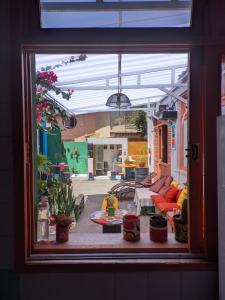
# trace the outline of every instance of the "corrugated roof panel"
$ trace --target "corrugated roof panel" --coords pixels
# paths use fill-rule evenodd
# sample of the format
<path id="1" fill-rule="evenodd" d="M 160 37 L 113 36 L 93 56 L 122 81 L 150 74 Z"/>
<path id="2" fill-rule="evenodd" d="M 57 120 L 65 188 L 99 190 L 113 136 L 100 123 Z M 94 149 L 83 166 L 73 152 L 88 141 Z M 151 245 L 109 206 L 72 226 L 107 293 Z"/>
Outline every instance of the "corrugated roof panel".
<path id="1" fill-rule="evenodd" d="M 116 0 L 92 1 L 71 0 L 67 1 L 59 0 L 40 0 L 41 24 L 42 28 L 107 28 L 152 27 L 189 27 L 191 22 L 192 0 L 153 0 L 135 0 Z"/>
<path id="2" fill-rule="evenodd" d="M 70 88 L 74 88 L 74 93 L 69 101 L 60 98 L 53 93 L 50 94 L 69 109 L 77 112 L 82 111 L 84 106 L 90 110 L 92 106 L 96 109 L 96 107 L 101 111 L 107 110 L 105 103 L 110 95 L 117 92 L 118 76 L 118 54 L 87 54 L 86 60 L 82 61 L 77 61 L 69 63 L 70 57 L 78 58 L 80 54 L 67 54 L 63 55 L 43 54 L 36 54 L 36 70 L 41 70 L 42 67 L 46 68 L 47 66 L 51 67 L 58 77 L 57 85 L 64 90 Z M 175 72 L 176 81 L 186 67 L 188 62 L 188 54 L 122 54 L 122 85 L 127 86 L 135 86 L 139 84 L 149 84 L 153 85 L 166 84 L 170 84 L 170 68 L 178 68 Z M 137 88 L 135 89 L 122 89 L 123 93 L 127 94 L 131 101 L 132 105 L 137 105 L 140 98 L 140 104 L 147 103 L 147 99 L 151 99 L 156 102 L 156 96 L 164 96 L 163 92 L 156 88 Z M 138 75 L 142 79 L 138 83 Z M 79 88 L 85 88 L 85 90 L 79 90 Z"/>

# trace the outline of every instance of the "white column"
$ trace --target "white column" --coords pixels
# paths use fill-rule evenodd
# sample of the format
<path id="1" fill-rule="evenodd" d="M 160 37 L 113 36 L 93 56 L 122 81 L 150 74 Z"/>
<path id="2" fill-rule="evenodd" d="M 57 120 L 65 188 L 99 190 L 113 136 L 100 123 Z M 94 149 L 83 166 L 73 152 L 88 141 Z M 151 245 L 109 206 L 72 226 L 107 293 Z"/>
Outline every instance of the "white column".
<path id="1" fill-rule="evenodd" d="M 152 172 L 153 170 L 153 164 L 152 157 L 153 153 L 152 144 L 152 113 L 150 105 L 150 99 L 148 99 L 147 108 L 147 137 L 148 155 L 148 164 L 149 172 Z M 151 157 L 149 154 L 149 148 L 151 151 Z"/>

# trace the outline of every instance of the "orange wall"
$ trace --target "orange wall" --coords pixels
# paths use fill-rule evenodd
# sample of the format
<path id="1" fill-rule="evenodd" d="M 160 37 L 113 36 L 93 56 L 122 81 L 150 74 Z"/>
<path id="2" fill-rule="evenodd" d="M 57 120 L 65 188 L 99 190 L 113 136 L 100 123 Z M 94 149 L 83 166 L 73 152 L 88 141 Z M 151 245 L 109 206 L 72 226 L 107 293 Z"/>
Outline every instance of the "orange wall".
<path id="1" fill-rule="evenodd" d="M 145 162 L 146 161 L 147 163 L 147 142 L 145 141 L 137 141 L 133 142 L 128 142 L 128 155 L 131 156 L 132 156 L 132 158 L 138 161 L 139 160 L 141 156 L 145 156 L 146 158 Z"/>

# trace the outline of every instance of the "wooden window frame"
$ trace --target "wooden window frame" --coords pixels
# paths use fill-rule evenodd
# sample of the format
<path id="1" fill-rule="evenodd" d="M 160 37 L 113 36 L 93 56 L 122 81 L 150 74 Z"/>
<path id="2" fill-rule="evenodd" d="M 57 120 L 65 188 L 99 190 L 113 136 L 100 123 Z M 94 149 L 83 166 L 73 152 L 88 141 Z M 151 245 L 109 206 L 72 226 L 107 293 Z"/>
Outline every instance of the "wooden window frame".
<path id="1" fill-rule="evenodd" d="M 18 270 L 37 270 L 59 270 L 61 264 L 62 269 L 75 270 L 96 270 L 96 267 L 106 270 L 108 265 L 110 269 L 132 270 L 130 269 L 172 270 L 215 269 L 217 264 L 208 261 L 217 261 L 217 224 L 217 205 L 214 200 L 217 194 L 215 190 L 217 184 L 216 171 L 217 167 L 208 158 L 213 154 L 215 158 L 216 126 L 215 118 L 220 114 L 220 71 L 221 56 L 225 51 L 225 41 L 219 39 L 222 45 L 218 45 L 217 38 L 225 28 L 216 24 L 215 29 L 211 30 L 208 23 L 204 21 L 206 9 L 204 1 L 193 1 L 193 17 L 192 28 L 187 28 L 121 29 L 103 29 L 79 30 L 75 29 L 61 30 L 41 30 L 39 25 L 38 4 L 36 0 L 23 0 L 18 4 L 16 0 L 12 0 L 13 5 L 11 11 L 12 21 L 12 35 L 11 70 L 14 75 L 13 80 L 12 101 L 14 113 L 14 144 L 16 145 L 14 153 L 15 179 L 14 183 L 15 205 L 15 228 L 17 237 L 15 243 L 15 262 Z M 32 240 L 31 229 L 34 223 L 34 210 L 30 200 L 33 196 L 33 192 L 31 178 L 33 178 L 32 167 L 32 130 L 28 125 L 32 124 L 31 113 L 32 79 L 31 60 L 30 53 L 48 53 L 52 52 L 61 53 L 68 51 L 85 51 L 91 53 L 128 53 L 171 52 L 190 52 L 190 102 L 195 101 L 195 105 L 190 105 L 189 114 L 194 121 L 201 116 L 201 122 L 197 126 L 191 121 L 189 131 L 193 133 L 189 136 L 189 144 L 199 143 L 199 157 L 197 162 L 189 162 L 189 174 L 193 174 L 202 179 L 197 188 L 194 184 L 194 176 L 189 178 L 190 189 L 190 198 L 197 201 L 190 201 L 189 209 L 195 213 L 189 215 L 189 229 L 191 233 L 190 249 L 192 254 L 202 254 L 204 260 L 194 259 L 189 256 L 187 260 L 181 259 L 177 256 L 169 256 L 153 254 L 151 257 L 138 255 L 134 256 L 116 256 L 109 252 L 110 260 L 108 256 L 103 257 L 96 252 L 91 261 L 89 256 L 84 254 L 76 261 L 76 252 L 72 258 L 56 251 L 46 262 L 46 255 L 39 253 L 36 257 L 32 255 Z M 215 33 L 214 44 L 205 33 L 206 31 Z M 220 13 L 213 4 L 212 16 Z M 216 76 L 215 82 L 211 83 L 212 71 Z M 204 163 L 204 187 L 203 191 L 203 161 Z M 201 207 L 204 199 L 204 209 Z M 103 268 L 101 262 L 106 262 Z M 18 157 L 24 158 L 18 161 Z M 214 176 L 210 175 L 213 170 Z M 204 65 L 205 60 L 208 64 Z"/>
<path id="2" fill-rule="evenodd" d="M 179 132 L 179 139 L 180 143 L 179 148 L 180 153 L 179 154 L 179 160 L 178 165 L 180 170 L 185 171 L 183 172 L 187 173 L 187 165 L 184 164 L 185 155 L 184 142 L 184 122 L 182 122 L 184 112 L 181 106 L 179 107 L 180 113 L 180 118 L 179 123 L 180 121 Z M 183 120 L 187 120 L 187 117 L 186 119 Z"/>

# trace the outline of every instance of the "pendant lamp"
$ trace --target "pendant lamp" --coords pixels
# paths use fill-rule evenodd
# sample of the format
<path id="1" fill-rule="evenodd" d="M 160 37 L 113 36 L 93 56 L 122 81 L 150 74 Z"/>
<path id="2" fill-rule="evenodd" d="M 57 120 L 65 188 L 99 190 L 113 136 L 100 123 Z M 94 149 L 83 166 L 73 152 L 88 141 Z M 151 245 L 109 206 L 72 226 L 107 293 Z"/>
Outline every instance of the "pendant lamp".
<path id="1" fill-rule="evenodd" d="M 112 94 L 108 99 L 106 103 L 106 106 L 112 107 L 114 108 L 123 109 L 127 108 L 131 106 L 131 103 L 127 95 L 123 94 L 121 91 L 121 54 L 118 54 L 118 93 Z"/>

